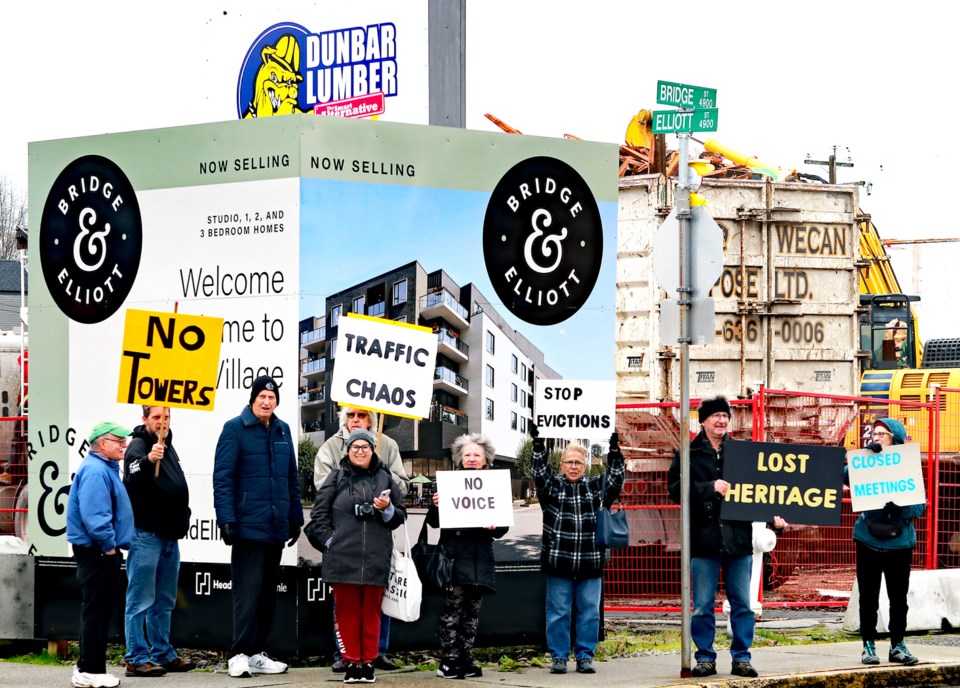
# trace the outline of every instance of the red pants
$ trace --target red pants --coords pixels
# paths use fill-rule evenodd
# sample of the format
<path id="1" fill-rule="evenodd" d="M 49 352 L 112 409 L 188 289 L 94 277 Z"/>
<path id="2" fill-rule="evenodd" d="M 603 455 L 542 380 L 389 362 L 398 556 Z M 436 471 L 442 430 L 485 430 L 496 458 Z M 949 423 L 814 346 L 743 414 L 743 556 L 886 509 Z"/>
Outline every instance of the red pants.
<path id="1" fill-rule="evenodd" d="M 335 633 L 343 660 L 348 663 L 372 663 L 378 655 L 378 647 L 382 598 L 384 593 L 384 587 L 378 586 L 333 583 L 332 587 L 335 605 Z"/>

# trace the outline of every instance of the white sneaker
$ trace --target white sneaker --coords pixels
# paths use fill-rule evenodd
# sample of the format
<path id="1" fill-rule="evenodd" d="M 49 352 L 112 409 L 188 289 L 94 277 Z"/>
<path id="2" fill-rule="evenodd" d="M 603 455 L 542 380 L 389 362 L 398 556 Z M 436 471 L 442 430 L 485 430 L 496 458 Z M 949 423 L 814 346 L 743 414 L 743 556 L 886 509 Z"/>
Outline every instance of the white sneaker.
<path id="1" fill-rule="evenodd" d="M 230 677 L 245 678 L 251 678 L 251 669 L 248 656 L 242 653 L 232 656 L 228 661 L 228 673 Z"/>
<path id="2" fill-rule="evenodd" d="M 252 674 L 277 674 L 286 672 L 289 666 L 282 662 L 270 659 L 265 653 L 259 653 L 249 658 L 249 669 Z"/>
<path id="3" fill-rule="evenodd" d="M 113 688 L 119 685 L 121 679 L 108 673 L 96 674 L 79 671 L 75 666 L 71 680 L 71 684 L 76 688 Z"/>

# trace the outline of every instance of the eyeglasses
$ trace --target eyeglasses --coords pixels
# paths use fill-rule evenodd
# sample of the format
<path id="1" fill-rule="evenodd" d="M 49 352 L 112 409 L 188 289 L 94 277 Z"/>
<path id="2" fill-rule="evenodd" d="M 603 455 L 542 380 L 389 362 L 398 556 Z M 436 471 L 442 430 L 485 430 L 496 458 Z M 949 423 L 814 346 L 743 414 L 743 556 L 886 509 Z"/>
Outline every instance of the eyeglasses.
<path id="1" fill-rule="evenodd" d="M 882 430 L 875 430 L 871 433 L 873 437 L 879 437 L 888 436 L 893 437 L 892 433 Z"/>
<path id="2" fill-rule="evenodd" d="M 365 453 L 371 451 L 371 445 L 357 445 L 355 444 L 350 446 L 350 451 L 356 453 Z"/>
<path id="3" fill-rule="evenodd" d="M 586 465 L 584 462 L 576 461 L 561 461 L 562 465 L 570 467 L 575 467 L 582 468 Z"/>
<path id="4" fill-rule="evenodd" d="M 366 412 L 347 412 L 346 415 L 349 418 L 359 418 L 364 419 L 369 417 Z"/>
<path id="5" fill-rule="evenodd" d="M 101 437 L 100 439 L 104 441 L 108 441 L 115 442 L 122 444 L 125 444 L 126 440 L 121 438 L 120 438 Z"/>

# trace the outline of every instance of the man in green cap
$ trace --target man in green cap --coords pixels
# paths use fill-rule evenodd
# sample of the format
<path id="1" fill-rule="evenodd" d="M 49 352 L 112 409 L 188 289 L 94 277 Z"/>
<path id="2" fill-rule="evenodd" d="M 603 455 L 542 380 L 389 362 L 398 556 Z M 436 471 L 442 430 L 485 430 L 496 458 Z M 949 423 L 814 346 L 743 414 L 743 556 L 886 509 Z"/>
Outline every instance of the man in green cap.
<path id="1" fill-rule="evenodd" d="M 72 545 L 81 592 L 80 656 L 70 681 L 75 688 L 111 688 L 119 684 L 119 678 L 106 672 L 107 633 L 121 576 L 122 556 L 119 550 L 129 548 L 134 532 L 134 517 L 129 497 L 120 479 L 118 463 L 124 458 L 125 438 L 132 432 L 116 423 L 106 421 L 95 425 L 88 439 L 89 451 L 80 466 L 71 485 L 67 508 L 67 540 Z"/>

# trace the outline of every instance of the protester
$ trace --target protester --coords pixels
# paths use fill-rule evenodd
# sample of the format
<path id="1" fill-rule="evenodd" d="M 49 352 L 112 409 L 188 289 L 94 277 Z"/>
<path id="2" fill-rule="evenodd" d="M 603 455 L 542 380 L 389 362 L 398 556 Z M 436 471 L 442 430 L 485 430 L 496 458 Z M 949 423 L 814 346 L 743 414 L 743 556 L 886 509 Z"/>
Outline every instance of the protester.
<path id="1" fill-rule="evenodd" d="M 482 676 L 482 668 L 473 661 L 471 654 L 477 633 L 483 594 L 496 593 L 493 546 L 493 540 L 503 537 L 509 528 L 491 526 L 486 527 L 441 529 L 440 542 L 454 563 L 452 584 L 446 591 L 439 619 L 438 630 L 443 656 L 436 675 L 442 678 L 457 679 Z M 463 434 L 452 443 L 451 450 L 454 469 L 483 470 L 493 464 L 495 449 L 488 439 L 479 433 Z M 439 527 L 439 494 L 434 492 L 433 503 L 425 517 L 431 527 Z"/>
<path id="2" fill-rule="evenodd" d="M 303 522 L 296 451 L 290 427 L 275 415 L 274 410 L 280 403 L 278 385 L 272 377 L 263 375 L 252 382 L 249 405 L 243 408 L 240 415 L 225 423 L 216 447 L 213 480 L 215 510 L 223 541 L 231 548 L 231 564 L 234 631 L 228 670 L 231 677 L 249 677 L 253 674 L 275 674 L 287 671 L 287 664 L 269 658 L 265 651 L 274 616 L 282 550 L 285 542 L 290 547 L 297 543 Z"/>
<path id="3" fill-rule="evenodd" d="M 853 533 L 856 549 L 856 575 L 859 593 L 859 609 L 860 631 L 863 642 L 862 663 L 869 665 L 879 664 L 880 660 L 876 653 L 877 625 L 881 579 L 885 580 L 889 606 L 889 619 L 888 628 L 890 635 L 889 661 L 906 665 L 916 665 L 920 660 L 908 650 L 904 641 L 908 609 L 907 599 L 912 558 L 916 542 L 916 535 L 913 519 L 925 515 L 925 504 L 901 506 L 889 500 L 882 509 L 861 512 L 854 525 Z M 873 423 L 872 442 L 867 448 L 878 453 L 884 452 L 888 446 L 905 444 L 906 430 L 902 422 L 889 418 L 881 418 Z M 843 477 L 848 481 L 847 468 Z"/>
<path id="4" fill-rule="evenodd" d="M 306 532 L 311 544 L 323 553 L 323 580 L 332 586 L 334 598 L 335 632 L 346 667 L 343 683 L 372 682 L 376 681 L 374 661 L 378 655 L 382 598 L 389 576 L 393 546 L 392 531 L 404 523 L 406 513 L 399 488 L 375 451 L 375 438 L 369 430 L 355 429 L 346 439 L 346 454 L 341 460 L 339 468 L 328 475 L 318 491 Z"/>
<path id="5" fill-rule="evenodd" d="M 750 604 L 750 587 L 753 559 L 753 527 L 751 522 L 719 519 L 721 502 L 731 484 L 723 479 L 725 448 L 732 442 L 727 433 L 731 416 L 730 403 L 722 396 L 703 400 L 698 408 L 698 417 L 701 427 L 699 434 L 690 442 L 689 481 L 690 536 L 693 613 L 691 620 L 691 637 L 697 648 L 695 653 L 696 665 L 691 672 L 694 677 L 704 677 L 716 674 L 716 653 L 714 646 L 716 631 L 715 606 L 721 570 L 723 574 L 724 589 L 730 608 L 732 674 L 744 677 L 757 677 L 758 673 L 751 663 L 751 648 L 754 636 L 755 616 Z M 683 497 L 680 490 L 680 452 L 677 451 L 668 472 L 668 488 L 671 499 L 679 505 Z M 774 520 L 774 527 L 782 528 L 788 524 L 778 516 Z"/>
<path id="6" fill-rule="evenodd" d="M 124 657 L 127 676 L 156 676 L 168 672 L 185 672 L 195 668 L 196 664 L 179 657 L 170 642 L 171 617 L 176 601 L 180 563 L 179 540 L 187 535 L 190 519 L 188 486 L 169 429 L 169 408 L 145 405 L 143 409 L 143 424 L 134 428 L 124 456 L 124 482 L 133 507 L 135 532 L 126 566 L 128 580 L 124 621 L 127 652 Z"/>
<path id="7" fill-rule="evenodd" d="M 341 406 L 339 413 L 340 427 L 336 433 L 326 440 L 318 450 L 315 458 L 314 483 L 317 492 L 330 472 L 337 469 L 344 454 L 344 442 L 354 429 L 366 429 L 376 436 L 377 432 L 378 413 L 365 409 L 346 406 Z M 381 434 L 375 444 L 375 450 L 381 461 L 390 471 L 402 497 L 406 497 L 408 490 L 408 480 L 397 443 L 387 435 Z M 374 662 L 375 668 L 383 670 L 393 670 L 400 667 L 387 657 L 391 624 L 391 617 L 382 613 L 380 635 L 378 643 L 378 655 Z M 335 673 L 343 673 L 346 669 L 346 664 L 340 655 L 338 646 L 334 650 L 334 660 L 332 668 Z"/>
<path id="8" fill-rule="evenodd" d="M 134 514 L 129 498 L 119 477 L 118 462 L 123 459 L 126 438 L 131 432 L 116 423 L 107 421 L 96 424 L 87 440 L 90 447 L 75 476 L 68 496 L 66 538 L 72 546 L 81 593 L 79 659 L 70 680 L 74 688 L 111 688 L 119 684 L 119 679 L 106 671 L 107 634 L 118 589 L 121 584 L 122 550 L 129 547 L 134 535 Z"/>
<path id="9" fill-rule="evenodd" d="M 546 623 L 547 645 L 552 658 L 551 673 L 566 674 L 571 645 L 571 619 L 575 620 L 576 631 L 572 648 L 579 673 L 595 673 L 593 657 L 599 639 L 600 609 L 605 552 L 596 542 L 596 515 L 602 504 L 609 505 L 618 498 L 624 481 L 625 465 L 617 433 L 611 434 L 605 474 L 584 478 L 589 454 L 582 445 L 570 443 L 564 450 L 560 461 L 562 476 L 548 466 L 546 446 L 535 425 L 530 423 L 530 433 L 533 438 L 532 465 L 537 494 L 543 514 L 541 568 L 546 577 Z"/>

